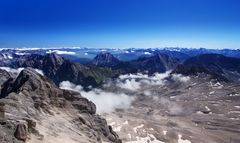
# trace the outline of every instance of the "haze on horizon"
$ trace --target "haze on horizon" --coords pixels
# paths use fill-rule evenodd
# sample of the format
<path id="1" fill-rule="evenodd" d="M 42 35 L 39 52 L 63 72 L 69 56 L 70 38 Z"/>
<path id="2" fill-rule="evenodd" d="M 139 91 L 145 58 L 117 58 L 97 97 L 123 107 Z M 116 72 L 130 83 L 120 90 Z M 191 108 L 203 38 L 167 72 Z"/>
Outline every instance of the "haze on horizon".
<path id="1" fill-rule="evenodd" d="M 74 46 L 98 48 L 129 48 L 133 47 L 138 48 L 173 47 L 192 47 L 197 48 L 201 47 L 210 48 L 240 48 L 240 11 L 239 7 L 240 3 L 238 0 L 149 0 L 104 0 L 100 1 L 96 0 L 34 0 L 36 1 L 28 0 L 0 0 L 0 47 L 65 47 Z"/>

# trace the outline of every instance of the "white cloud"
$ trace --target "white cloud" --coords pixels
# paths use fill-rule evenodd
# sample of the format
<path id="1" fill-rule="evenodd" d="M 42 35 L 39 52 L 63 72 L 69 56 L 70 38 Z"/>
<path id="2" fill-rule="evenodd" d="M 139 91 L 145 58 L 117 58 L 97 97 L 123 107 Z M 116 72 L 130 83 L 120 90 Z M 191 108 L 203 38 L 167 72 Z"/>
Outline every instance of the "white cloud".
<path id="1" fill-rule="evenodd" d="M 0 48 L 0 51 L 4 50 L 11 49 L 19 51 L 29 51 L 44 50 L 59 49 L 83 49 L 80 47 L 40 47 L 42 48 L 38 47 L 40 48 L 36 47 L 24 47 L 20 48 Z"/>
<path id="2" fill-rule="evenodd" d="M 189 81 L 190 79 L 190 77 L 181 75 L 182 74 L 172 74 L 172 79 L 176 81 L 185 82 Z"/>
<path id="3" fill-rule="evenodd" d="M 153 92 L 153 91 L 160 86 L 166 84 L 168 78 L 172 78 L 171 79 L 176 81 L 185 82 L 189 80 L 189 77 L 187 77 L 180 75 L 175 74 L 171 75 L 169 70 L 168 72 L 164 73 L 156 73 L 151 76 L 150 76 L 146 74 L 139 73 L 135 74 L 130 74 L 120 75 L 118 79 L 111 81 L 107 82 L 104 86 L 104 89 L 92 89 L 89 91 L 84 91 L 81 85 L 76 85 L 68 81 L 64 81 L 59 84 L 60 88 L 64 89 L 73 90 L 79 92 L 82 96 L 87 98 L 96 104 L 98 113 L 111 112 L 115 110 L 117 108 L 126 108 L 130 107 L 132 101 L 134 100 L 135 95 L 142 94 L 156 98 L 156 100 L 158 100 L 169 110 L 169 114 L 176 115 L 176 114 L 180 114 L 182 112 L 182 108 L 176 104 L 173 103 L 167 100 L 161 99 L 157 97 L 159 96 L 153 96 L 151 95 L 157 94 Z M 111 90 L 111 92 L 109 91 L 103 90 L 106 89 Z M 130 92 L 133 96 L 129 96 Z M 121 90 L 124 89 L 126 90 Z"/>
<path id="4" fill-rule="evenodd" d="M 54 50 L 49 50 L 45 52 L 48 53 L 55 53 L 59 55 L 64 55 L 62 54 L 69 55 L 73 55 L 77 53 L 70 51 Z"/>
<path id="5" fill-rule="evenodd" d="M 126 79 L 126 80 L 122 82 L 118 82 L 117 85 L 118 86 L 124 89 L 133 90 L 131 91 L 136 91 L 140 89 L 141 87 L 141 83 L 136 81 L 135 79 Z"/>
<path id="6" fill-rule="evenodd" d="M 123 93 L 115 93 L 104 91 L 100 89 L 92 89 L 91 91 L 87 91 L 89 92 L 83 90 L 82 86 L 78 85 L 76 85 L 68 81 L 62 81 L 59 86 L 61 89 L 65 89 L 72 90 L 79 92 L 83 97 L 85 97 L 94 103 L 96 103 L 95 104 L 97 108 L 97 113 L 102 113 L 111 112 L 115 110 L 117 108 L 125 109 L 129 107 L 130 106 L 132 101 L 134 98 Z"/>
<path id="7" fill-rule="evenodd" d="M 15 74 L 17 74 L 17 75 L 25 68 L 18 68 L 16 69 L 8 67 L 0 67 L 0 69 L 5 70 L 8 72 Z"/>
<path id="8" fill-rule="evenodd" d="M 123 89 L 134 91 L 138 91 L 142 92 L 142 90 L 146 90 L 146 88 L 154 86 L 157 86 L 164 85 L 166 82 L 168 77 L 175 81 L 186 82 L 190 80 L 191 79 L 187 76 L 185 76 L 178 74 L 170 74 L 171 71 L 168 71 L 164 73 L 156 73 L 151 76 L 150 76 L 146 74 L 139 73 L 135 74 L 130 74 L 120 75 L 118 79 L 116 81 L 116 86 L 117 86 Z"/>
<path id="9" fill-rule="evenodd" d="M 138 91 L 142 89 L 143 87 L 150 86 L 163 85 L 165 81 L 165 78 L 169 76 L 170 74 L 170 70 L 169 72 L 163 73 L 156 73 L 151 76 L 150 76 L 146 74 L 138 73 L 136 74 L 132 74 L 120 75 L 118 80 L 117 81 L 116 85 L 121 88 L 133 91 Z"/>

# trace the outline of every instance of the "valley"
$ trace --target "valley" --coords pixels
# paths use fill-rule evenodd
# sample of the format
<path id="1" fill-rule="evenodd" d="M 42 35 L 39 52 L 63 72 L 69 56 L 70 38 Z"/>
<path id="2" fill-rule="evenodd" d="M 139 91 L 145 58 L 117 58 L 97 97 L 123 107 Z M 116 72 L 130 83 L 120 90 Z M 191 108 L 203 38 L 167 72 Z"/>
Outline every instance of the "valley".
<path id="1" fill-rule="evenodd" d="M 209 82 L 209 79 L 191 78 L 191 80 L 185 83 L 171 83 L 171 85 L 165 85 L 161 87 L 151 89 L 151 95 L 136 95 L 136 99 L 128 110 L 118 110 L 112 113 L 103 115 L 107 120 L 109 124 L 113 126 L 113 130 L 117 132 L 124 142 L 131 143 L 139 142 L 148 143 L 229 143 L 236 143 L 240 141 L 239 135 L 240 131 L 240 114 L 239 105 L 240 95 L 235 93 L 239 93 L 239 85 L 229 85 L 225 83 L 218 83 L 213 81 Z"/>

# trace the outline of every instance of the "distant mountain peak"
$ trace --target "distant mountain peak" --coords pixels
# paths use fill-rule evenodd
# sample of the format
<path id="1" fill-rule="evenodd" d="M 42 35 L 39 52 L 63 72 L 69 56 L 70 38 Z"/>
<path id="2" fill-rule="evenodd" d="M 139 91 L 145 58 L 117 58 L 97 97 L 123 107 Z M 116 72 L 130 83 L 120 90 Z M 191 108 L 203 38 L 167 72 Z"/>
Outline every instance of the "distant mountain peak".
<path id="1" fill-rule="evenodd" d="M 160 53 L 155 53 L 154 55 L 147 57 L 141 57 L 138 59 L 132 62 L 132 64 L 138 66 L 139 69 L 146 70 L 150 72 L 150 73 L 159 72 L 164 72 L 168 70 L 174 69 L 179 63 L 179 60 L 170 56 L 166 54 Z"/>
<path id="2" fill-rule="evenodd" d="M 46 54 L 45 58 L 49 60 L 54 63 L 57 63 L 62 64 L 63 60 L 64 61 L 63 57 L 60 56 L 55 53 L 49 53 L 51 54 Z"/>
<path id="3" fill-rule="evenodd" d="M 120 63 L 120 60 L 119 60 L 110 53 L 108 52 L 100 52 L 100 53 L 96 55 L 94 59 L 92 60 L 91 64 L 95 65 L 96 66 L 103 66 L 101 67 L 105 66 L 109 66 L 110 67 L 115 66 Z"/>

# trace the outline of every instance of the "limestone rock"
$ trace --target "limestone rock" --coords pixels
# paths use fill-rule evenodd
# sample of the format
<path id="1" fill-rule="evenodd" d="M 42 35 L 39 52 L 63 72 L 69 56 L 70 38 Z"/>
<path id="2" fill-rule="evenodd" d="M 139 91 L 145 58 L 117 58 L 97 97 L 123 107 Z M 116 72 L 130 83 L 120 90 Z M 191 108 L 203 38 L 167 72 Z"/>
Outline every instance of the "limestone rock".
<path id="1" fill-rule="evenodd" d="M 39 125 L 44 124 L 55 134 L 58 134 L 58 130 L 53 128 L 57 128 L 61 129 L 62 124 L 64 125 L 63 121 L 56 126 L 55 120 L 61 120 L 62 116 L 57 116 L 56 110 L 64 114 L 63 120 L 68 124 L 65 128 L 71 132 L 74 130 L 74 135 L 77 131 L 80 141 L 82 134 L 85 134 L 87 142 L 99 142 L 100 140 L 108 142 L 114 142 L 119 143 L 120 140 L 117 134 L 109 128 L 105 119 L 96 114 L 96 106 L 94 103 L 83 97 L 78 93 L 73 91 L 63 90 L 57 87 L 54 82 L 53 82 L 46 77 L 38 73 L 33 68 L 26 68 L 20 73 L 16 79 L 12 78 L 8 80 L 3 84 L 0 102 L 0 115 L 3 119 L 0 125 L 1 132 L 0 133 L 0 137 L 8 136 L 6 140 L 8 143 L 23 142 L 27 140 L 31 133 L 37 136 L 41 136 L 41 140 L 45 138 L 41 134 L 41 130 L 37 130 Z M 9 114 L 4 116 L 4 112 Z M 47 119 L 52 117 L 54 120 Z M 69 120 L 65 120 L 66 117 Z M 62 133 L 65 133 L 64 129 Z M 54 123 L 47 123 L 52 122 Z"/>

